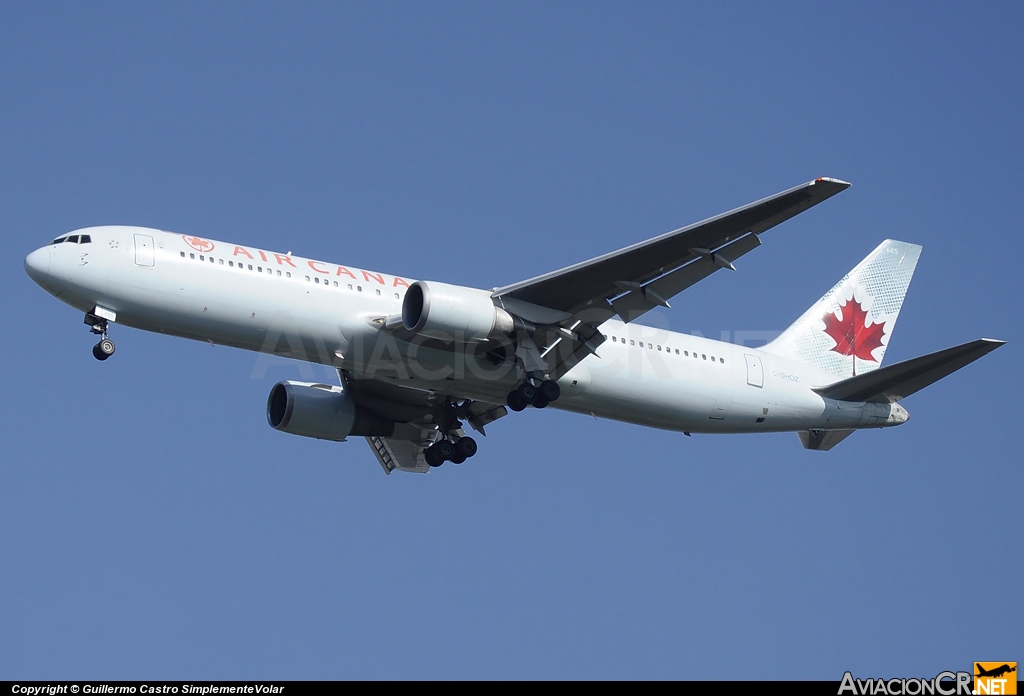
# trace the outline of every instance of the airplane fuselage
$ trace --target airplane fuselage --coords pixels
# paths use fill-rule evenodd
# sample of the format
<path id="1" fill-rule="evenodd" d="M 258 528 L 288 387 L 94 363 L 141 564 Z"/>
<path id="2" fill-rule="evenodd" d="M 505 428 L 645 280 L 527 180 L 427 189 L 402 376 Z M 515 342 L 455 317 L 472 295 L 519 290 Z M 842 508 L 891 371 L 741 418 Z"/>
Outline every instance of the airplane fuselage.
<path id="1" fill-rule="evenodd" d="M 27 257 L 26 270 L 38 284 L 67 304 L 88 314 L 98 308 L 116 314 L 115 323 L 149 331 L 319 363 L 408 387 L 500 404 L 525 374 L 514 360 L 504 360 L 474 344 L 428 339 L 385 330 L 385 318 L 398 314 L 411 279 L 276 252 L 146 228 L 110 226 L 77 230 L 73 235 L 89 235 L 90 242 L 50 244 Z M 756 349 L 613 319 L 599 326 L 606 339 L 596 352 L 558 379 L 562 394 L 550 407 L 668 430 L 705 433 L 732 433 L 882 427 L 906 422 L 906 411 L 897 404 L 835 401 L 821 396 L 811 388 L 836 382 L 836 378 L 811 365 Z"/>

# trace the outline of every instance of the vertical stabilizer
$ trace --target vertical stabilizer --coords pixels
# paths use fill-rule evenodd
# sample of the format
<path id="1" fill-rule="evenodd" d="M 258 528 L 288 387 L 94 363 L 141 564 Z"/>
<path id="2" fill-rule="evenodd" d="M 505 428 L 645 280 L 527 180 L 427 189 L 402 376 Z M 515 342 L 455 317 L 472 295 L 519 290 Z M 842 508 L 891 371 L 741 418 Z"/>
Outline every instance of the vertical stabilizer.
<path id="1" fill-rule="evenodd" d="M 763 351 L 804 361 L 843 379 L 874 370 L 880 366 L 922 249 L 919 245 L 887 239 L 881 244 L 775 340 L 763 347 Z"/>

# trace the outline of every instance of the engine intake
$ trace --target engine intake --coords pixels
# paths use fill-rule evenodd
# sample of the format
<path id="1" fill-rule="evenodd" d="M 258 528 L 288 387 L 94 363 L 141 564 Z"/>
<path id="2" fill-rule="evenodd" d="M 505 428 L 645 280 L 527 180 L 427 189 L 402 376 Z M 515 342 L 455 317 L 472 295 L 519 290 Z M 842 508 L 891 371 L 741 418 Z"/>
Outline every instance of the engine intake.
<path id="1" fill-rule="evenodd" d="M 480 341 L 511 334 L 516 330 L 515 319 L 502 308 L 495 306 L 489 292 L 477 289 L 434 282 L 417 281 L 412 284 L 406 292 L 402 308 L 402 325 L 406 330 L 422 335 L 444 339 L 468 342 Z"/>
<path id="2" fill-rule="evenodd" d="M 276 384 L 271 390 L 267 404 L 267 416 L 269 424 L 275 429 L 286 433 L 326 440 L 343 441 L 349 436 L 392 436 L 396 424 L 357 407 L 352 398 L 339 387 L 328 385 L 286 381 Z"/>

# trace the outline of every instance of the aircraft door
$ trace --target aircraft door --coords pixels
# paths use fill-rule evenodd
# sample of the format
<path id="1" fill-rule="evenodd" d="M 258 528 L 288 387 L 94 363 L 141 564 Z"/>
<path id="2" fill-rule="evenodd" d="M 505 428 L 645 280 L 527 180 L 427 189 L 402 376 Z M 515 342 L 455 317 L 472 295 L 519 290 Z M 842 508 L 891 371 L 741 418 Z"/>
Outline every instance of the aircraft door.
<path id="1" fill-rule="evenodd" d="M 154 267 L 154 240 L 150 235 L 134 234 L 135 254 L 135 263 L 140 266 Z"/>
<path id="2" fill-rule="evenodd" d="M 762 388 L 764 383 L 764 379 L 762 363 L 760 358 L 756 356 L 745 354 L 744 357 L 746 362 L 747 374 L 747 384 L 755 387 Z"/>

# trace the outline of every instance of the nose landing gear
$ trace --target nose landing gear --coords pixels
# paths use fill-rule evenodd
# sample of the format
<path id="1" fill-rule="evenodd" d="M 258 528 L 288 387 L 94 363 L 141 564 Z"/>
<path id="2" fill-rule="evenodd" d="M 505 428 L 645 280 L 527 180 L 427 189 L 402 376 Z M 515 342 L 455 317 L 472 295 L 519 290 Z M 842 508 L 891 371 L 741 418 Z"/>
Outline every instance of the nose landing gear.
<path id="1" fill-rule="evenodd" d="M 104 361 L 114 354 L 115 350 L 115 345 L 108 335 L 108 329 L 109 323 L 107 318 L 102 317 L 90 312 L 85 315 L 85 323 L 90 326 L 90 332 L 101 336 L 101 340 L 93 347 L 92 352 L 94 356 L 97 360 Z"/>

